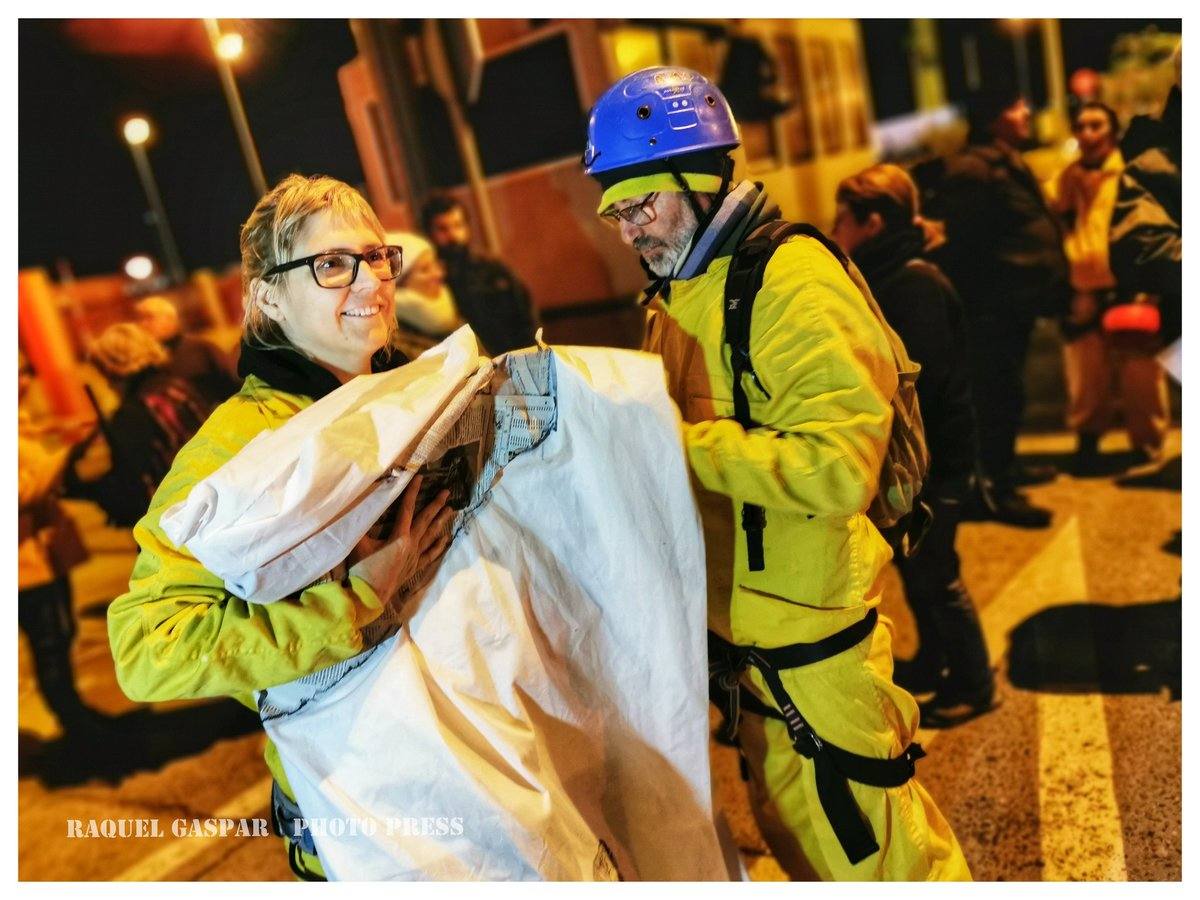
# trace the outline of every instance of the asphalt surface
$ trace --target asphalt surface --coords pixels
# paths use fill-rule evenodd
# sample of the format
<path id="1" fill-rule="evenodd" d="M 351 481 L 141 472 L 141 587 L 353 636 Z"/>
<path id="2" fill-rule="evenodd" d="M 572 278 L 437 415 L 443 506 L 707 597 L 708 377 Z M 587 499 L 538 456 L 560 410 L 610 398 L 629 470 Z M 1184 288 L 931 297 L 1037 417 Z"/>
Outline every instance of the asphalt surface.
<path id="1" fill-rule="evenodd" d="M 930 755 L 919 763 L 918 776 L 952 824 L 977 880 L 1177 880 L 1181 878 L 1181 565 L 1179 542 L 1181 503 L 1178 461 L 1140 485 L 1122 485 L 1115 476 L 1128 464 L 1123 436 L 1113 434 L 1103 444 L 1113 474 L 1086 480 L 1063 475 L 1028 492 L 1055 513 L 1049 529 L 1025 530 L 989 523 L 964 523 L 959 538 L 964 580 L 974 596 L 999 676 L 999 709 L 954 729 L 919 734 Z M 74 650 L 78 687 L 87 702 L 111 718 L 105 738 L 65 739 L 37 691 L 27 643 L 20 637 L 18 877 L 23 880 L 287 880 L 292 877 L 277 837 L 204 836 L 205 819 L 266 819 L 269 789 L 258 717 L 231 701 L 141 707 L 126 700 L 115 681 L 105 626 L 105 604 L 125 590 L 135 551 L 130 532 L 106 528 L 96 506 L 69 502 L 93 556 L 72 573 L 79 631 Z M 752 879 L 784 879 L 752 820 L 734 752 L 713 744 L 715 792 Z M 1030 384 L 1030 418 L 1050 427 L 1061 414 L 1058 368 L 1047 343 Z M 882 611 L 893 622 L 896 657 L 912 655 L 917 640 L 897 577 L 887 581 Z M 156 819 L 161 837 L 68 837 L 74 821 Z M 1068 434 L 1023 435 L 1020 449 L 1027 458 L 1065 463 L 1073 444 Z M 548 325 L 550 340 L 571 340 L 574 336 Z M 1178 454 L 1180 434 L 1173 432 L 1170 444 Z M 177 820 L 185 835 L 171 833 Z"/>

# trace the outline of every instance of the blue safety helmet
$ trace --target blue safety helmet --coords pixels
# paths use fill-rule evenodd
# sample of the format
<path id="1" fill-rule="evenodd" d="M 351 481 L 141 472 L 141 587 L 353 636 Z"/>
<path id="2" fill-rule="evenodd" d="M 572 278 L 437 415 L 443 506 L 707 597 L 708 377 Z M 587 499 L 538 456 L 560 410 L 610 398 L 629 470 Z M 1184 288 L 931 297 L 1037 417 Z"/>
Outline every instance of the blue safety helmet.
<path id="1" fill-rule="evenodd" d="M 591 176 L 700 151 L 722 151 L 738 147 L 741 142 L 738 127 L 728 103 L 718 87 L 698 72 L 683 67 L 649 67 L 626 76 L 606 91 L 592 108 L 588 123 L 588 140 L 583 160 L 585 174 Z"/>

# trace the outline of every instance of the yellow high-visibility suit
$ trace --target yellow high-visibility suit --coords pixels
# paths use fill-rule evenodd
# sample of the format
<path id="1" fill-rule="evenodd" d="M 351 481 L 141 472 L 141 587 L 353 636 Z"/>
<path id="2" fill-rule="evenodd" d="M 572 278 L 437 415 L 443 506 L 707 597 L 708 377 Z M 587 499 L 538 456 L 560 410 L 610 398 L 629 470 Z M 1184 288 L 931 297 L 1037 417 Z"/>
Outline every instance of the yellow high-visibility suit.
<path id="1" fill-rule="evenodd" d="M 685 446 L 698 489 L 708 548 L 710 628 L 734 644 L 773 647 L 820 640 L 860 621 L 881 599 L 880 575 L 892 551 L 865 513 L 875 493 L 890 434 L 897 367 L 885 332 L 842 265 L 815 239 L 794 236 L 771 256 L 753 310 L 749 352 L 763 389 L 744 377 L 752 420 L 763 424 L 746 432 L 733 418 L 731 354 L 724 342 L 723 288 L 731 257 L 718 255 L 698 277 L 670 282 L 669 303 L 655 298 L 649 311 L 644 349 L 663 355 L 670 391 L 685 419 Z M 783 722 L 745 713 L 740 738 L 753 775 L 752 802 L 773 851 L 792 877 L 831 880 L 969 880 L 969 869 L 949 824 L 916 779 L 893 789 L 849 782 L 852 793 L 881 850 L 851 866 L 815 793 L 814 764 L 794 750 Z M 876 758 L 895 758 L 909 746 L 919 720 L 914 698 L 892 683 L 891 623 L 882 616 L 869 637 L 845 652 L 811 665 L 781 672 L 785 689 L 819 737 L 853 753 Z M 745 533 L 737 526 L 743 502 L 765 508 L 764 570 L 748 571 Z M 757 670 L 747 670 L 758 697 L 776 707 Z"/>

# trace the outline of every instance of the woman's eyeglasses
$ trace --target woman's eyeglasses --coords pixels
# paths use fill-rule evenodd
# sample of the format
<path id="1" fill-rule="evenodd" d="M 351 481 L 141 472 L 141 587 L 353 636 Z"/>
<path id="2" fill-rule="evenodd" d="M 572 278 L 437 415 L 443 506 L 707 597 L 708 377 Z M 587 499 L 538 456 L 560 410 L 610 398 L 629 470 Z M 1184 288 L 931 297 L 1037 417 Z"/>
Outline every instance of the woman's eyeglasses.
<path id="1" fill-rule="evenodd" d="M 382 281 L 393 280 L 401 273 L 403 262 L 402 248 L 394 245 L 385 245 L 360 254 L 343 251 L 321 253 L 277 265 L 266 272 L 265 276 L 271 276 L 304 266 L 308 266 L 316 283 L 323 288 L 342 288 L 353 284 L 357 277 L 360 262 L 365 261 L 377 278 Z"/>
<path id="2" fill-rule="evenodd" d="M 641 201 L 621 209 L 610 209 L 601 214 L 602 221 L 614 228 L 618 228 L 621 220 L 636 226 L 642 226 L 652 223 L 656 218 L 656 212 L 653 205 L 659 193 L 653 192 Z"/>

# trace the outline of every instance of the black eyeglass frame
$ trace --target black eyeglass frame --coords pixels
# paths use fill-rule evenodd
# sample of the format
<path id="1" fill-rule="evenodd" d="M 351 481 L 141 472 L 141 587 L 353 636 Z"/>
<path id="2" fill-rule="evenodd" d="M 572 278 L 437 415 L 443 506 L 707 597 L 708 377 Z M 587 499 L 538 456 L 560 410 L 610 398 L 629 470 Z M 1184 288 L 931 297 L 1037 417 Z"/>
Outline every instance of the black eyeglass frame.
<path id="1" fill-rule="evenodd" d="M 382 281 L 395 280 L 403 271 L 403 248 L 397 245 L 382 245 L 364 253 L 355 253 L 348 251 L 326 251 L 277 265 L 265 272 L 263 277 L 271 277 L 307 265 L 315 282 L 320 287 L 327 289 L 339 289 L 350 286 L 356 281 L 360 263 L 364 262 L 367 255 L 383 250 L 395 250 L 399 259 L 399 265 L 396 274 L 386 278 L 376 275 Z M 318 259 L 335 256 L 350 257 L 354 259 L 354 264 L 349 282 L 345 285 L 335 286 L 327 286 L 320 283 L 315 268 L 315 263 Z"/>
<path id="2" fill-rule="evenodd" d="M 657 212 L 654 206 L 660 192 L 656 191 L 650 194 L 642 201 L 619 210 L 615 209 L 607 210 L 599 217 L 615 227 L 623 220 L 638 227 L 649 225 L 657 219 Z M 638 211 L 649 217 L 642 222 L 635 222 L 629 217 Z"/>

